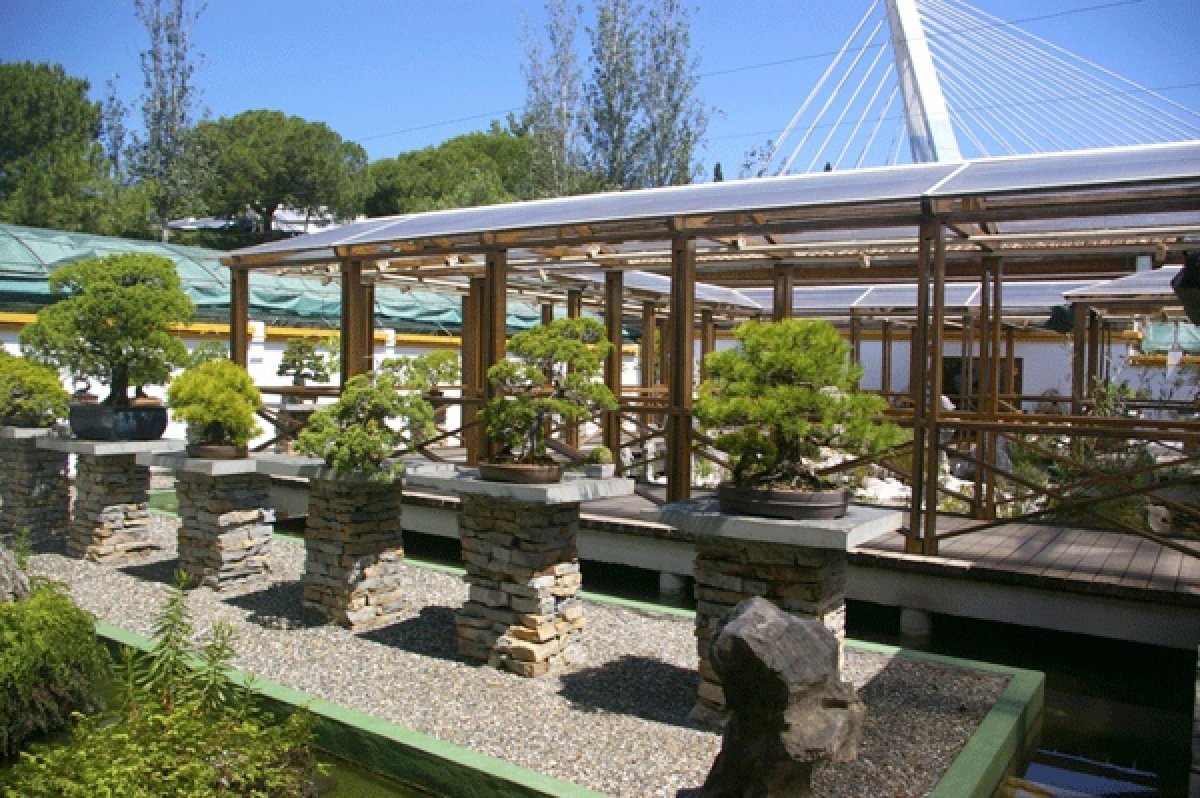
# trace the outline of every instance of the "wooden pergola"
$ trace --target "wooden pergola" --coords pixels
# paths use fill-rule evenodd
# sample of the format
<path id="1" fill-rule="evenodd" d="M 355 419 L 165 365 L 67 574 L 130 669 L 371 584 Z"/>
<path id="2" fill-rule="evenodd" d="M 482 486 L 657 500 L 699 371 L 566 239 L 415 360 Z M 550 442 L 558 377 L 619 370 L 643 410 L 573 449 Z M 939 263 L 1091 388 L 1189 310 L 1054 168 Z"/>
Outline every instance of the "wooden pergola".
<path id="1" fill-rule="evenodd" d="M 812 174 L 581 196 L 363 220 L 336 229 L 240 250 L 223 259 L 232 272 L 231 349 L 234 360 L 246 364 L 249 273 L 259 269 L 340 278 L 343 380 L 371 368 L 374 286 L 383 282 L 412 282 L 459 291 L 463 297 L 464 420 L 489 394 L 485 370 L 505 356 L 507 297 L 515 291 L 548 303 L 565 300 L 569 314 L 577 314 L 584 301 L 601 305 L 608 334 L 618 342 L 627 317 L 642 325 L 642 387 L 653 368 L 652 331 L 660 323 L 665 334 L 665 401 L 648 405 L 645 393 L 622 391 L 620 349 L 606 363 L 605 381 L 623 401 L 623 408 L 600 419 L 604 442 L 616 452 L 621 446 L 621 414 L 626 408 L 665 416 L 667 501 L 689 497 L 693 446 L 702 437 L 692 426 L 697 323 L 702 353 L 712 349 L 716 323 L 734 324 L 760 312 L 779 319 L 791 315 L 794 289 L 804 284 L 916 281 L 918 302 L 911 316 L 910 402 L 912 507 L 908 533 L 911 552 L 933 554 L 937 551 L 938 453 L 943 430 L 964 428 L 977 437 L 980 471 L 995 470 L 994 435 L 1028 423 L 1028 418 L 1003 406 L 1002 363 L 1008 358 L 1010 381 L 1013 341 L 1004 324 L 1004 287 L 1011 278 L 1113 277 L 1132 272 L 1136 256 L 1150 254 L 1160 263 L 1175 261 L 1200 238 L 1200 141 L 1172 144 Z M 983 301 L 962 332 L 978 343 L 980 379 L 972 413 L 943 411 L 939 399 L 947 325 L 946 281 L 977 280 Z M 1184 421 L 1149 431 L 1184 441 L 1200 441 L 1200 425 Z M 625 285 L 633 273 L 667 277 L 660 290 L 637 295 Z M 743 301 L 736 289 L 770 287 L 771 308 Z M 989 478 L 980 479 L 980 515 L 988 520 Z M 468 450 L 476 458 L 487 444 L 477 437 Z M 1084 423 L 1059 416 L 1058 427 Z"/>

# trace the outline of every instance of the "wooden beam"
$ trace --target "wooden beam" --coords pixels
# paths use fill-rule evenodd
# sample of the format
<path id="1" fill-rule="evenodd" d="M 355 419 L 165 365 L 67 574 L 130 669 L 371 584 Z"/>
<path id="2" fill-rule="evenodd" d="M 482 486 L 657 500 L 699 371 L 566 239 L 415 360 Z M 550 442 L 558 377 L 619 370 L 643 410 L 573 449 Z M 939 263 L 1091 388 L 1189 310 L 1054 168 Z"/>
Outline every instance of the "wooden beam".
<path id="1" fill-rule="evenodd" d="M 463 387 L 463 397 L 469 401 L 463 403 L 462 416 L 464 428 L 477 419 L 479 408 L 477 402 L 483 398 L 485 377 L 482 370 L 481 335 L 482 326 L 481 322 L 485 291 L 485 277 L 472 277 L 469 281 L 468 293 L 463 297 L 463 311 L 461 337 Z M 480 430 L 472 428 L 464 433 L 464 442 L 467 452 L 467 465 L 475 466 L 484 455 L 485 438 Z"/>
<path id="2" fill-rule="evenodd" d="M 507 251 L 503 249 L 491 249 L 487 254 L 486 258 L 484 290 L 484 302 L 481 315 L 483 322 L 481 333 L 481 349 L 482 361 L 481 366 L 484 374 L 494 365 L 505 358 L 507 335 L 506 323 L 507 319 Z M 484 386 L 484 396 L 490 399 L 493 395 L 493 387 L 485 379 Z"/>
<path id="3" fill-rule="evenodd" d="M 772 269 L 773 277 L 773 302 L 772 319 L 777 321 L 792 317 L 794 280 L 794 271 L 792 267 L 777 263 Z"/>
<path id="4" fill-rule="evenodd" d="M 1082 415 L 1083 400 L 1087 394 L 1087 336 L 1091 311 L 1088 305 L 1076 302 L 1073 306 L 1073 340 L 1072 363 L 1072 414 L 1078 416 Z"/>
<path id="5" fill-rule="evenodd" d="M 937 222 L 932 225 L 935 234 L 933 240 L 933 264 L 932 305 L 930 317 L 932 335 L 928 347 L 931 362 L 928 377 L 930 398 L 926 411 L 926 421 L 927 427 L 925 465 L 926 472 L 922 544 L 922 553 L 928 557 L 938 554 L 937 517 L 940 458 L 939 454 L 941 401 L 944 367 L 943 346 L 945 326 L 944 312 L 945 292 L 945 250 L 941 224 Z"/>
<path id="6" fill-rule="evenodd" d="M 549 325 L 554 319 L 554 303 L 546 302 L 541 304 L 541 325 Z"/>
<path id="7" fill-rule="evenodd" d="M 893 354 L 892 348 L 893 344 L 894 324 L 892 320 L 886 319 L 882 322 L 881 359 L 881 392 L 886 396 L 890 396 L 892 388 Z"/>
<path id="8" fill-rule="evenodd" d="M 572 319 L 580 317 L 582 312 L 582 299 L 583 293 L 581 289 L 575 288 L 567 290 L 567 317 Z"/>
<path id="9" fill-rule="evenodd" d="M 929 336 L 931 322 L 929 315 L 932 266 L 932 240 L 939 226 L 928 216 L 920 225 L 918 243 L 917 313 L 910 339 L 910 374 L 909 387 L 913 410 L 912 487 L 908 529 L 906 531 L 906 553 L 919 554 L 923 552 L 922 536 L 923 526 L 923 503 L 926 474 L 925 461 L 927 454 L 926 438 L 928 433 L 927 416 L 930 390 L 927 384 L 929 359 L 927 355 L 926 342 Z"/>
<path id="10" fill-rule="evenodd" d="M 655 311 L 656 306 L 654 301 L 646 300 L 642 304 L 642 336 L 639 348 L 639 383 L 641 388 L 648 389 L 654 385 L 655 363 L 656 354 L 655 349 L 655 342 L 657 327 Z"/>
<path id="11" fill-rule="evenodd" d="M 701 350 L 700 377 L 702 381 L 708 378 L 706 363 L 707 356 L 715 350 L 716 332 L 716 327 L 711 309 L 707 308 L 701 311 Z"/>
<path id="12" fill-rule="evenodd" d="M 624 280 L 622 270 L 605 271 L 605 305 L 604 309 L 606 336 L 614 346 L 605 359 L 604 370 L 604 382 L 614 396 L 620 398 L 622 391 L 622 346 L 623 342 L 622 317 Z M 621 470 L 621 418 L 619 409 L 605 412 L 602 421 L 602 438 L 605 446 L 612 451 L 618 470 Z"/>
<path id="13" fill-rule="evenodd" d="M 248 367 L 249 319 L 249 271 L 245 268 L 231 267 L 231 289 L 229 327 L 230 360 L 244 368 Z"/>
<path id="14" fill-rule="evenodd" d="M 672 266 L 669 317 L 669 338 L 670 368 L 668 376 L 668 416 L 666 442 L 667 454 L 667 502 L 684 501 L 690 497 L 693 384 L 693 358 L 695 255 L 695 239 L 685 234 L 677 233 L 672 239 Z"/>
<path id="15" fill-rule="evenodd" d="M 362 260 L 346 260 L 340 264 L 341 280 L 341 316 L 340 323 L 341 383 L 342 387 L 350 379 L 371 370 L 373 339 L 373 290 L 362 282 L 363 268 Z"/>

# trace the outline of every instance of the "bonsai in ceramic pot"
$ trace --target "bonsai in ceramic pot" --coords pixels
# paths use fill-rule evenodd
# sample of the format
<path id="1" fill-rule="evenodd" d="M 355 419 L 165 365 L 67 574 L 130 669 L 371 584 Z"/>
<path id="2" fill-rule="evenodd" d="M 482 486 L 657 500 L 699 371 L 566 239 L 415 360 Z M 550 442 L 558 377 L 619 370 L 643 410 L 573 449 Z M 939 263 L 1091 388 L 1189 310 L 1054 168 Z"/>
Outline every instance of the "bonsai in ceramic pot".
<path id="1" fill-rule="evenodd" d="M 96 440 L 154 439 L 161 436 L 167 421 L 166 409 L 143 393 L 143 386 L 165 383 L 174 367 L 183 363 L 188 353 L 183 343 L 172 333 L 172 327 L 192 319 L 193 305 L 182 289 L 172 261 L 148 254 L 127 253 L 83 260 L 57 268 L 48 280 L 51 290 L 64 298 L 40 310 L 36 321 L 21 330 L 22 350 L 35 360 L 59 368 L 78 382 L 94 380 L 109 384 L 109 394 L 100 404 L 75 402 L 70 409 L 71 427 L 78 437 Z"/>
<path id="2" fill-rule="evenodd" d="M 168 402 L 175 418 L 188 424 L 188 454 L 194 457 L 219 458 L 246 457 L 248 442 L 261 431 L 256 419 L 256 413 L 261 403 L 261 394 L 244 368 L 227 359 L 213 359 L 191 366 L 174 379 L 168 389 Z"/>
<path id="3" fill-rule="evenodd" d="M 586 456 L 584 462 L 585 475 L 594 478 L 609 478 L 615 475 L 615 466 L 613 454 L 606 445 L 598 445 L 589 451 Z"/>
<path id="4" fill-rule="evenodd" d="M 482 409 L 481 418 L 497 453 L 480 467 L 481 477 L 498 481 L 553 482 L 561 478 L 563 469 L 547 455 L 547 442 L 551 424 L 578 423 L 601 410 L 617 408 L 617 402 L 611 391 L 599 380 L 604 358 L 613 346 L 605 337 L 602 325 L 593 318 L 556 319 L 514 335 L 508 346 L 509 359 L 491 366 L 487 374 L 496 394 Z"/>
<path id="5" fill-rule="evenodd" d="M 402 390 L 392 373 L 382 372 L 356 376 L 347 381 L 338 400 L 333 404 L 316 411 L 296 441 L 297 451 L 322 458 L 338 477 L 357 477 L 377 482 L 392 482 L 399 472 L 400 466 L 391 461 L 392 456 L 411 439 L 414 429 L 426 432 L 432 427 L 433 411 L 430 403 L 416 392 Z"/>
<path id="6" fill-rule="evenodd" d="M 704 425 L 726 430 L 716 438 L 716 447 L 730 455 L 731 481 L 717 488 L 723 511 L 786 518 L 838 518 L 846 512 L 848 491 L 817 473 L 816 465 L 824 450 L 833 449 L 859 454 L 876 453 L 899 443 L 903 433 L 893 424 L 879 419 L 886 405 L 882 397 L 857 390 L 861 368 L 851 363 L 848 346 L 828 321 L 790 319 L 776 322 L 746 322 L 734 331 L 739 347 L 710 354 L 706 360 L 709 379 L 701 385 L 694 412 Z"/>
<path id="7" fill-rule="evenodd" d="M 0 425 L 36 428 L 49 427 L 67 414 L 69 395 L 63 386 L 57 373 L 53 368 L 8 353 L 0 347 Z"/>

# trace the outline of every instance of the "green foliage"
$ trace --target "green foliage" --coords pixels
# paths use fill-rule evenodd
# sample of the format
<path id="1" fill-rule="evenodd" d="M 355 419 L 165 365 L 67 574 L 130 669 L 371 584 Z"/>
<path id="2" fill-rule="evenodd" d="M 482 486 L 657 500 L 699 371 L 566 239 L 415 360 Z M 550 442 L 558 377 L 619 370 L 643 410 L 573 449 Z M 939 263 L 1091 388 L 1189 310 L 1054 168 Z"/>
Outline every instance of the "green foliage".
<path id="1" fill-rule="evenodd" d="M 694 414 L 707 426 L 734 429 L 717 436 L 716 447 L 732 455 L 732 479 L 739 484 L 769 484 L 778 486 L 813 487 L 822 485 L 811 464 L 823 446 L 862 453 L 880 451 L 900 442 L 901 432 L 895 425 L 877 420 L 886 405 L 883 398 L 856 390 L 862 369 L 850 363 L 849 347 L 828 322 L 792 318 L 779 322 L 746 322 L 734 331 L 740 347 L 710 354 L 705 362 L 710 377 L 701 387 Z"/>
<path id="2" fill-rule="evenodd" d="M 12 356 L 0 348 L 0 417 L 16 420 L 26 426 L 50 426 L 58 419 L 66 416 L 69 397 L 54 369 L 27 359 Z"/>
<path id="3" fill-rule="evenodd" d="M 73 711 L 94 711 L 98 704 L 100 688 L 107 671 L 107 655 L 96 640 L 92 618 L 73 604 L 60 585 L 36 582 L 32 591 L 24 600 L 0 604 L 0 759 L 15 754 L 21 744 L 31 736 L 59 730 L 69 725 Z"/>
<path id="4" fill-rule="evenodd" d="M 183 364 L 186 369 L 213 360 L 228 359 L 229 355 L 228 345 L 218 341 L 204 341 L 194 348 L 188 355 Z"/>
<path id="5" fill-rule="evenodd" d="M 128 387 L 165 383 L 173 367 L 187 359 L 186 347 L 171 331 L 172 325 L 189 321 L 194 310 L 170 260 L 158 256 L 130 253 L 83 260 L 55 269 L 48 282 L 52 291 L 66 297 L 39 311 L 37 320 L 21 330 L 22 349 L 36 360 L 60 368 L 76 378 L 92 377 L 109 384 L 111 389 L 106 403 L 121 405 L 128 401 Z"/>
<path id="6" fill-rule="evenodd" d="M 277 376 L 293 376 L 293 385 L 304 386 L 308 380 L 322 382 L 330 380 L 330 373 L 326 356 L 312 341 L 296 338 L 288 341 L 277 369 Z"/>
<path id="7" fill-rule="evenodd" d="M 604 465 L 614 463 L 614 458 L 611 449 L 604 445 L 598 445 L 589 451 L 585 458 L 585 463 L 596 465 Z"/>
<path id="8" fill-rule="evenodd" d="M 262 402 L 260 392 L 244 368 L 226 359 L 215 359 L 190 367 L 173 380 L 168 389 L 168 402 L 176 419 L 188 423 L 198 434 L 201 443 L 245 446 L 261 429 L 256 421 L 256 412 Z"/>
<path id="9" fill-rule="evenodd" d="M 279 208 L 285 206 L 312 213 L 328 210 L 343 218 L 352 217 L 361 211 L 369 186 L 366 152 L 359 145 L 346 141 L 322 122 L 312 122 L 277 111 L 252 110 L 218 120 L 199 124 L 195 132 L 198 146 L 211 162 L 211 178 L 204 187 L 204 196 L 211 211 L 220 215 L 238 216 L 248 207 L 260 216 L 264 235 L 270 235 L 273 213 Z"/>
<path id="10" fill-rule="evenodd" d="M 295 441 L 299 452 L 323 458 L 338 476 L 363 476 L 373 481 L 391 482 L 397 469 L 386 461 L 406 442 L 406 435 L 424 435 L 432 431 L 433 409 L 427 400 L 414 392 L 402 392 L 393 374 L 385 372 L 360 375 L 347 381 L 337 402 L 314 413 Z M 399 424 L 396 428 L 389 424 L 393 420 Z"/>
<path id="11" fill-rule="evenodd" d="M 155 798 L 162 796 L 255 796 L 287 798 L 314 794 L 316 767 L 312 747 L 312 720 L 304 713 L 295 713 L 282 722 L 254 707 L 248 691 L 233 684 L 226 673 L 233 653 L 231 627 L 219 623 L 201 643 L 193 642 L 190 615 L 182 585 L 177 582 L 155 624 L 155 645 L 147 655 L 129 655 L 118 669 L 118 686 L 125 692 L 119 709 L 79 720 L 66 745 L 33 747 L 9 773 L 0 775 L 0 787 L 30 798 L 80 798 L 103 795 Z"/>
<path id="12" fill-rule="evenodd" d="M 615 409 L 618 403 L 609 389 L 598 380 L 604 359 L 613 346 L 605 337 L 603 326 L 593 318 L 556 319 L 514 335 L 507 350 L 512 357 L 494 365 L 487 372 L 497 395 L 480 411 L 489 438 L 500 447 L 499 459 L 523 463 L 543 462 L 546 458 L 547 425 L 556 422 L 579 422 L 604 409 Z"/>
<path id="13" fill-rule="evenodd" d="M 395 377 L 398 386 L 405 389 L 427 391 L 435 389 L 440 386 L 457 384 L 461 377 L 461 372 L 458 355 L 454 351 L 440 350 L 418 356 L 391 358 L 383 361 L 378 370 L 391 372 Z"/>

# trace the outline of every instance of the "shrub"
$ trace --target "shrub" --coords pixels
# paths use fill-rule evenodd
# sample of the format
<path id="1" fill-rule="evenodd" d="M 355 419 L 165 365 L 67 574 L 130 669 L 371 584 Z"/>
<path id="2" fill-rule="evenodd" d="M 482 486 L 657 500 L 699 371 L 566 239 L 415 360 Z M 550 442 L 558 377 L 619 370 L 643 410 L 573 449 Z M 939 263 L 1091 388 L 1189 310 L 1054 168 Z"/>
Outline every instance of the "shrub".
<path id="1" fill-rule="evenodd" d="M 92 617 L 74 605 L 59 585 L 39 582 L 27 598 L 16 602 L 0 603 L 0 757 L 12 756 L 24 741 L 35 735 L 56 731 L 69 725 L 73 712 L 94 711 L 98 705 L 101 685 L 108 672 L 108 657 L 96 639 Z"/>
<path id="2" fill-rule="evenodd" d="M 316 344 L 302 339 L 290 339 L 287 344 L 282 355 L 280 364 L 277 369 L 277 376 L 292 376 L 294 386 L 304 386 L 308 380 L 323 382 L 330 379 L 330 371 L 327 356 L 318 349 Z"/>
<path id="3" fill-rule="evenodd" d="M 261 430 L 256 421 L 256 412 L 261 403 L 261 394 L 244 368 L 226 359 L 216 359 L 203 362 L 186 370 L 175 379 L 168 388 L 168 402 L 176 418 L 189 424 L 196 432 L 200 441 L 209 444 L 226 444 L 243 447 Z"/>
<path id="4" fill-rule="evenodd" d="M 407 389 L 426 391 L 432 390 L 442 385 L 455 384 L 460 378 L 460 367 L 458 355 L 453 351 L 440 350 L 418 356 L 390 358 L 380 364 L 379 371 L 388 371 L 394 374 L 398 385 Z"/>
<path id="5" fill-rule="evenodd" d="M 23 358 L 11 356 L 0 349 L 0 418 L 11 419 L 30 426 L 51 426 L 57 419 L 65 417 L 68 409 L 69 395 L 62 385 L 59 376 L 53 368 Z"/>
<path id="6" fill-rule="evenodd" d="M 595 465 L 601 465 L 612 464 L 614 461 L 612 452 L 606 445 L 598 445 L 589 451 L 585 458 L 585 463 Z"/>

